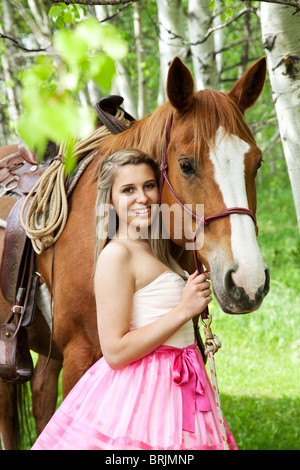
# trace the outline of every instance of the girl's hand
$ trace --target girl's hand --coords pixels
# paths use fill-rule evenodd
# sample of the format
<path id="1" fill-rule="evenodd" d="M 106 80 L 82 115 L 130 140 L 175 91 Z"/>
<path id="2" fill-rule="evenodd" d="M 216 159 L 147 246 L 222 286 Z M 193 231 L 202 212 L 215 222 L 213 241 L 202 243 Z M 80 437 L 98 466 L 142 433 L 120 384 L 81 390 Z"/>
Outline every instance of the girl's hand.
<path id="1" fill-rule="evenodd" d="M 203 312 L 212 299 L 211 294 L 210 284 L 207 279 L 210 279 L 210 274 L 207 272 L 200 274 L 196 270 L 188 279 L 185 287 L 183 291 L 181 300 L 180 305 L 187 316 L 189 320 L 190 319 Z"/>

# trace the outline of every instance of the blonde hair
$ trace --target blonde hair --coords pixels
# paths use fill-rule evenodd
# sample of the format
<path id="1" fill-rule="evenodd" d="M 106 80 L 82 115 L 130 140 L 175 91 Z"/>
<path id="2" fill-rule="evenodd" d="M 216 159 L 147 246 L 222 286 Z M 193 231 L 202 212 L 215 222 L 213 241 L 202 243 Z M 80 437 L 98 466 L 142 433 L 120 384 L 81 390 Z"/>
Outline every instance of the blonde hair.
<path id="1" fill-rule="evenodd" d="M 95 209 L 96 239 L 95 254 L 95 260 L 97 260 L 101 252 L 116 232 L 118 225 L 117 215 L 111 203 L 111 191 L 117 173 L 120 167 L 131 164 L 132 165 L 148 164 L 152 169 L 159 188 L 160 173 L 159 166 L 150 156 L 139 150 L 131 148 L 127 148 L 115 152 L 106 158 L 103 162 L 98 176 L 97 195 Z M 152 250 L 155 256 L 170 269 L 185 278 L 185 273 L 170 254 L 169 240 L 161 236 L 162 232 L 162 227 L 161 212 L 158 210 L 158 219 L 155 229 L 159 231 L 155 236 L 150 238 L 150 242 Z M 103 208 L 109 212 L 106 218 L 103 215 Z"/>

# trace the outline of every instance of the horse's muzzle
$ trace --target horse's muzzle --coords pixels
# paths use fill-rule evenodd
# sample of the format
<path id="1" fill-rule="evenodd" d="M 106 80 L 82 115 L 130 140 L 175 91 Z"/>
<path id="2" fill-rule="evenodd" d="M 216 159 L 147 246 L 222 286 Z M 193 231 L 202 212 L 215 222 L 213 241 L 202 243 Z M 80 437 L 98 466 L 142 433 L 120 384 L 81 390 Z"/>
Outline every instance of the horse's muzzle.
<path id="1" fill-rule="evenodd" d="M 251 296 L 246 292 L 246 288 L 243 286 L 237 286 L 234 281 L 233 276 L 235 269 L 232 267 L 225 273 L 222 284 L 212 277 L 213 290 L 216 298 L 222 309 L 225 313 L 234 314 L 243 314 L 250 313 L 257 310 L 260 306 L 265 296 L 268 294 L 270 286 L 270 275 L 268 266 L 264 264 L 265 283 L 259 286 Z"/>

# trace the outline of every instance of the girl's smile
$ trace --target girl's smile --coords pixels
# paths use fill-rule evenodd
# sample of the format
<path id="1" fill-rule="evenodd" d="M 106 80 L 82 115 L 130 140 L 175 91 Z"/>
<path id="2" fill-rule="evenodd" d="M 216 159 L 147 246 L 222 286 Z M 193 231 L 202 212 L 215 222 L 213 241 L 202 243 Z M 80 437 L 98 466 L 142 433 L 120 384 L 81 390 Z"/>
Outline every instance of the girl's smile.
<path id="1" fill-rule="evenodd" d="M 131 208 L 130 211 L 136 214 L 136 216 L 141 217 L 148 217 L 151 213 L 151 206 L 149 207 L 139 208 L 135 209 Z"/>

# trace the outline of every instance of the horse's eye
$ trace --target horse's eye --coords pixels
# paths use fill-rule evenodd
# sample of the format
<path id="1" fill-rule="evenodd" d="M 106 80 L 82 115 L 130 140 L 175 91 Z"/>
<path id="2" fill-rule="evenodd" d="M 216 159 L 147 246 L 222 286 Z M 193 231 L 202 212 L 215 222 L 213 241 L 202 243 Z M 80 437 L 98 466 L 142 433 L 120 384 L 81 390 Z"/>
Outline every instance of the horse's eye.
<path id="1" fill-rule="evenodd" d="M 180 168 L 181 172 L 185 175 L 191 175 L 195 173 L 195 171 L 194 167 L 191 162 L 187 160 L 182 160 L 184 161 L 180 161 Z"/>
<path id="2" fill-rule="evenodd" d="M 264 161 L 263 158 L 259 161 L 261 162 L 258 162 L 257 169 L 258 170 L 261 166 Z"/>

